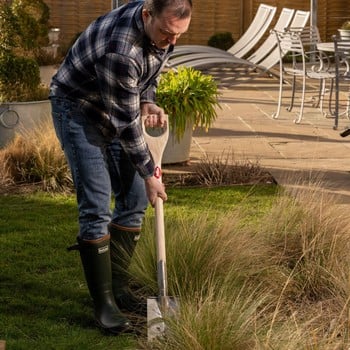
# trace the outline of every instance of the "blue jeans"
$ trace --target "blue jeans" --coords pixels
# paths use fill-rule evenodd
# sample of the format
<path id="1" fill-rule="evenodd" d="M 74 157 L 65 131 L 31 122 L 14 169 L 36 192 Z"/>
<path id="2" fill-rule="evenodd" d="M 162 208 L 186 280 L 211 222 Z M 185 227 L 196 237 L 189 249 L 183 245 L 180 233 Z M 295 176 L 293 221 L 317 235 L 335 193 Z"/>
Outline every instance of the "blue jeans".
<path id="1" fill-rule="evenodd" d="M 67 159 L 72 175 L 76 191 L 79 213 L 79 237 L 86 240 L 99 239 L 108 233 L 107 225 L 112 220 L 114 224 L 131 229 L 140 229 L 148 202 L 144 181 L 138 174 L 125 153 L 118 139 L 109 140 L 105 138 L 97 127 L 82 112 L 79 107 L 79 103 L 58 97 L 53 97 L 51 100 L 53 121 L 57 136 Z M 114 209 L 112 214 L 110 208 L 112 190 L 114 194 Z"/>

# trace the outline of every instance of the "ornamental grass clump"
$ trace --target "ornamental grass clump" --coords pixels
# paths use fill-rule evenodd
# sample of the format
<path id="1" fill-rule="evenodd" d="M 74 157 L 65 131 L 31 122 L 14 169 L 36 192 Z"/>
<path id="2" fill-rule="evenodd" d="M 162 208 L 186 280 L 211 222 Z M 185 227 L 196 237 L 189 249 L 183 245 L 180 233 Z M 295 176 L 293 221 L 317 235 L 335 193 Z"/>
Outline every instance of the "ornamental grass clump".
<path id="1" fill-rule="evenodd" d="M 348 20 L 344 22 L 343 23 L 341 27 L 341 29 L 345 30 L 349 30 L 350 32 L 350 20 Z"/>
<path id="2" fill-rule="evenodd" d="M 262 223 L 259 234 L 264 234 L 271 249 L 270 255 L 274 257 L 274 263 L 283 273 L 285 277 L 283 298 L 293 302 L 299 302 L 303 300 L 310 302 L 328 300 L 336 295 L 345 296 L 348 292 L 348 280 L 343 270 L 344 266 L 350 265 L 350 257 L 348 253 L 350 248 L 349 219 L 342 213 L 338 213 L 329 196 L 309 187 L 307 191 L 302 191 L 294 195 L 280 196 L 275 205 Z"/>
<path id="3" fill-rule="evenodd" d="M 219 97 L 218 87 L 213 77 L 192 68 L 180 67 L 176 70 L 170 70 L 161 74 L 156 94 L 157 102 L 165 111 L 169 116 L 170 131 L 173 132 L 177 140 L 181 140 L 187 127 L 200 127 L 208 130 L 217 117 L 216 109 L 219 105 L 218 97 Z"/>
<path id="4" fill-rule="evenodd" d="M 232 149 L 227 151 L 223 150 L 221 154 L 212 156 L 210 157 L 207 153 L 202 157 L 199 162 L 194 165 L 194 183 L 203 186 L 219 186 L 231 184 L 249 184 L 267 182 L 273 183 L 272 176 L 265 170 L 260 165 L 258 160 L 253 161 L 248 159 L 237 159 Z"/>
<path id="5" fill-rule="evenodd" d="M 89 296 L 77 255 L 65 252 L 68 243 L 74 241 L 78 227 L 74 213 L 74 195 L 46 194 L 5 195 L 0 197 L 3 214 L 0 220 L 1 243 L 4 251 L 12 254 L 1 254 L 3 282 L 0 289 L 1 296 L 6 302 L 0 304 L 0 328 L 8 344 L 15 348 L 44 350 L 57 343 L 63 348 L 105 349 L 210 350 L 308 350 L 312 349 L 323 350 L 348 349 L 350 344 L 349 329 L 350 273 L 350 216 L 318 185 L 294 182 L 291 191 L 283 189 L 276 193 L 276 189 L 258 186 L 232 186 L 224 188 L 169 189 L 169 198 L 164 207 L 168 271 L 169 295 L 178 297 L 179 309 L 176 317 L 165 317 L 167 335 L 154 342 L 148 342 L 145 335 L 147 328 L 145 322 L 137 326 L 141 334 L 127 336 L 105 337 L 94 327 Z M 136 249 L 130 272 L 139 291 L 146 297 L 157 295 L 153 208 L 148 207 L 140 241 Z"/>
<path id="6" fill-rule="evenodd" d="M 0 150 L 0 173 L 3 175 L 1 181 L 2 185 L 17 184 L 17 185 L 26 184 L 32 184 L 45 191 L 70 191 L 72 188 L 72 181 L 69 169 L 63 153 L 52 126 L 52 122 L 49 119 L 39 124 L 35 129 L 23 131 L 15 136 L 14 140 L 3 149 Z"/>
<path id="7" fill-rule="evenodd" d="M 195 297 L 200 290 L 201 294 L 213 289 L 213 280 L 219 288 L 230 280 L 235 284 L 245 279 L 247 274 L 256 275 L 262 269 L 260 255 L 262 251 L 259 237 L 254 237 L 254 244 L 252 244 L 253 238 L 250 232 L 244 230 L 238 213 L 227 213 L 223 219 L 220 215 L 211 215 L 204 213 L 199 213 L 197 217 L 189 216 L 181 210 L 177 214 L 165 222 L 165 229 L 167 238 L 169 289 L 171 295 L 182 295 L 187 298 Z M 139 276 L 138 280 L 139 284 L 148 286 L 150 295 L 157 295 L 157 286 L 154 273 L 156 267 L 154 263 L 156 259 L 154 245 L 154 230 L 153 221 L 147 220 L 144 225 L 146 233 L 143 237 L 140 251 L 136 256 L 133 275 Z M 244 270 L 244 276 L 241 275 Z"/>
<path id="8" fill-rule="evenodd" d="M 323 193 L 318 184 L 295 184 L 297 189 L 291 193 L 282 189 L 266 213 L 254 220 L 249 220 L 250 215 L 245 211 L 243 203 L 232 211 L 214 215 L 209 210 L 190 214 L 183 208 L 166 220 L 169 295 L 178 296 L 180 308 L 177 317 L 165 320 L 168 327 L 167 336 L 153 343 L 142 343 L 144 349 L 192 350 L 235 349 L 271 349 L 288 350 L 311 349 L 330 350 L 346 348 L 350 345 L 348 334 L 348 314 L 350 295 L 349 282 L 350 218 L 339 210 L 333 198 Z M 147 283 L 151 288 L 148 295 L 157 295 L 153 229 L 152 222 L 147 222 L 144 235 L 137 250 L 137 257 L 132 267 L 134 275 L 139 276 L 141 281 L 147 274 Z"/>

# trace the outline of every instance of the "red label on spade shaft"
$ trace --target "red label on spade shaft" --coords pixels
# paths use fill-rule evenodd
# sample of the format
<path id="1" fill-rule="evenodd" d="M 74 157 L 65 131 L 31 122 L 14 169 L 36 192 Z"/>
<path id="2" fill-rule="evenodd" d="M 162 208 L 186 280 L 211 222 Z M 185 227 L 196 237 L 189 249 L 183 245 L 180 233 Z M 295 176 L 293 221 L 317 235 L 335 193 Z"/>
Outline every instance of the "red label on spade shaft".
<path id="1" fill-rule="evenodd" d="M 161 170 L 159 166 L 156 166 L 155 168 L 154 175 L 157 179 L 161 178 L 162 174 Z"/>

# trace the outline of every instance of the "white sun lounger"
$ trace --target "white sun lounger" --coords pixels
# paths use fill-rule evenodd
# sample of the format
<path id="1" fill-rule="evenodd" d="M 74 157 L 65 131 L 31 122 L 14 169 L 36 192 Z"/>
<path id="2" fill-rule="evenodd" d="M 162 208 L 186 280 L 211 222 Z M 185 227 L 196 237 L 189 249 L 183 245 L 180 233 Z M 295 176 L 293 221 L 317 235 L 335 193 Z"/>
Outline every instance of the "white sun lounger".
<path id="1" fill-rule="evenodd" d="M 184 46 L 180 46 L 180 49 L 175 49 L 174 53 L 170 56 L 170 65 L 178 65 L 184 62 L 200 59 L 208 58 L 212 57 L 216 58 L 221 56 L 226 57 L 231 60 L 233 57 L 237 58 L 242 58 L 238 56 L 231 53 L 230 50 L 226 51 L 219 49 L 211 47 L 196 45 L 186 45 L 186 51 Z M 275 34 L 271 33 L 264 42 L 247 60 L 252 63 L 256 64 L 265 57 L 277 46 Z M 288 27 L 294 15 L 295 11 L 296 10 L 285 8 L 281 11 L 280 15 L 273 30 L 283 30 Z M 188 51 L 191 47 L 193 50 Z"/>
<path id="2" fill-rule="evenodd" d="M 227 52 L 240 58 L 244 57 L 257 43 L 262 37 L 265 33 L 269 27 L 273 19 L 276 12 L 276 7 L 270 6 L 265 4 L 261 4 L 258 9 L 254 18 L 248 28 L 240 38 L 234 44 Z M 174 57 L 180 55 L 193 54 L 191 53 L 209 52 L 218 53 L 221 51 L 226 52 L 220 49 L 208 46 L 202 45 L 180 45 L 176 46 L 172 55 Z"/>
<path id="3" fill-rule="evenodd" d="M 262 45 L 262 49 L 258 48 L 256 55 L 252 54 L 249 59 L 242 59 L 226 51 L 218 49 L 211 50 L 212 48 L 205 52 L 204 51 L 190 54 L 185 54 L 180 56 L 170 57 L 168 63 L 168 68 L 175 68 L 179 66 L 184 66 L 196 68 L 215 66 L 219 65 L 226 66 L 241 66 L 250 68 L 252 70 L 250 71 L 257 70 L 261 73 L 268 72 L 274 66 L 279 63 L 280 57 L 279 51 L 276 38 L 270 37 L 270 35 Z M 310 11 L 296 10 L 292 21 L 286 14 L 290 15 L 293 10 L 285 9 L 286 11 L 281 12 L 282 19 L 287 19 L 286 24 L 283 25 L 282 20 L 277 22 L 276 26 L 285 28 L 287 27 L 291 28 L 296 27 L 301 28 L 306 26 L 310 16 Z M 266 50 L 266 55 L 262 52 Z"/>

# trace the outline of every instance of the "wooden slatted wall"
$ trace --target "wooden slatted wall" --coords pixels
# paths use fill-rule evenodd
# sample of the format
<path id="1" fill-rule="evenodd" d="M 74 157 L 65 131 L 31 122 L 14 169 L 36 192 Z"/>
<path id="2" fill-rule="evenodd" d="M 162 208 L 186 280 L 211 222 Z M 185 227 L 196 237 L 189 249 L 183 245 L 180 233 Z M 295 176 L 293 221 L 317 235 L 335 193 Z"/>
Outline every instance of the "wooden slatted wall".
<path id="1" fill-rule="evenodd" d="M 263 1 L 249 0 L 222 0 L 218 2 L 211 0 L 193 0 L 194 11 L 189 32 L 182 36 L 178 43 L 181 44 L 206 44 L 210 36 L 218 32 L 228 31 L 232 33 L 235 40 L 237 40 L 248 26 L 253 18 L 259 5 L 263 3 L 277 7 L 276 19 L 283 7 L 305 10 L 310 10 L 310 0 L 267 0 Z M 51 20 L 52 25 L 61 29 L 61 39 L 64 43 L 68 43 L 92 21 L 100 15 L 104 14 L 111 9 L 111 0 L 45 0 L 50 8 Z M 323 40 L 330 40 L 332 35 L 336 33 L 342 22 L 346 19 L 350 19 L 350 0 L 318 0 L 318 25 Z M 128 0 L 120 0 L 120 4 Z"/>
<path id="2" fill-rule="evenodd" d="M 111 0 L 96 0 L 92 1 L 86 0 L 44 0 L 50 9 L 50 21 L 53 27 L 57 27 L 60 28 L 60 41 L 67 44 L 79 33 L 85 29 L 87 25 L 99 16 L 107 12 L 111 9 Z"/>
<path id="3" fill-rule="evenodd" d="M 194 43 L 199 44 L 206 44 L 210 36 L 217 32 L 230 31 L 236 39 L 240 36 L 242 31 L 241 24 L 241 13 L 240 2 L 228 0 L 224 1 L 219 7 L 213 0 L 193 0 L 194 12 L 189 32 L 180 39 L 179 43 L 188 44 Z M 90 1 L 78 0 L 44 0 L 50 8 L 51 25 L 61 29 L 61 38 L 62 42 L 67 43 L 86 27 L 93 20 L 111 9 L 111 0 Z M 118 3 L 123 3 L 123 0 Z"/>
<path id="4" fill-rule="evenodd" d="M 320 33 L 322 40 L 327 41 L 331 40 L 332 35 L 337 34 L 337 30 L 346 19 L 350 19 L 350 0 L 318 0 L 317 23 Z M 260 3 L 265 3 L 274 6 L 278 8 L 277 14 L 279 14 L 282 8 L 286 7 L 303 10 L 310 11 L 310 0 L 283 0 L 273 1 L 269 0 L 263 1 L 253 1 L 252 5 L 254 14 Z"/>
<path id="5" fill-rule="evenodd" d="M 334 1 L 328 0 L 330 1 L 323 1 L 323 6 L 318 8 L 318 20 L 319 24 L 318 25 L 320 29 L 325 34 L 325 38 L 327 41 L 331 39 L 331 36 L 337 33 L 337 30 L 340 26 L 345 20 L 350 20 L 350 0 L 332 0 Z"/>
<path id="6" fill-rule="evenodd" d="M 241 21 L 240 2 L 229 0 L 220 2 L 220 7 L 214 0 L 193 0 L 193 14 L 189 31 L 179 39 L 178 44 L 206 44 L 210 36 L 218 32 L 224 32 L 228 31 L 232 33 L 234 38 L 236 39 L 241 35 L 240 26 Z"/>

